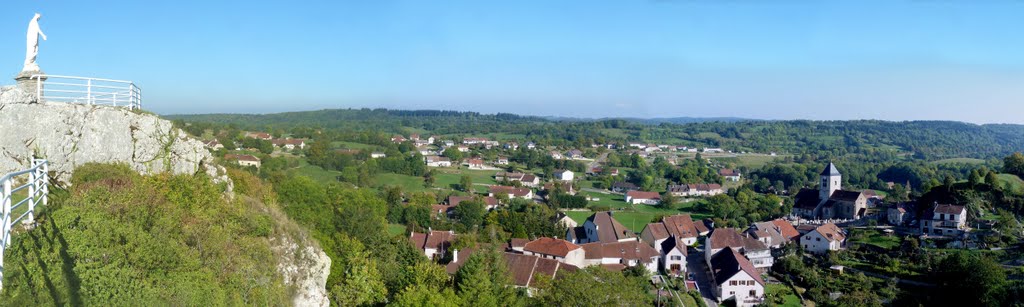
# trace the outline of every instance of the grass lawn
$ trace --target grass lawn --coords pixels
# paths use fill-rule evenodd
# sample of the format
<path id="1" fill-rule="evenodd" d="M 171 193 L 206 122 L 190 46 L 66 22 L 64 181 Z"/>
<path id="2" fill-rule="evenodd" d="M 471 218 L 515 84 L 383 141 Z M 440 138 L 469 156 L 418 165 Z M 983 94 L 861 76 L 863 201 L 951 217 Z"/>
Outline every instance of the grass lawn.
<path id="1" fill-rule="evenodd" d="M 398 224 L 388 224 L 387 229 L 388 234 L 392 236 L 399 235 L 404 233 L 406 228 L 404 225 Z"/>
<path id="2" fill-rule="evenodd" d="M 999 174 L 998 176 L 1000 183 L 1003 187 L 1004 190 L 1013 192 L 1013 194 L 1020 195 L 1024 195 L 1024 181 L 1016 175 L 1010 174 Z"/>
<path id="3" fill-rule="evenodd" d="M 378 146 L 366 144 L 351 142 L 340 141 L 336 141 L 330 143 L 331 148 L 339 148 L 354 149 L 358 150 L 367 149 L 377 148 Z"/>
<path id="4" fill-rule="evenodd" d="M 476 170 L 449 168 L 436 168 L 435 186 L 442 188 L 450 188 L 455 189 L 460 182 L 463 175 L 469 175 L 474 185 L 486 191 L 486 187 L 480 186 L 482 184 L 492 185 L 497 183 L 493 178 L 493 176 L 499 170 Z"/>
<path id="5" fill-rule="evenodd" d="M 332 182 L 337 181 L 337 177 L 341 175 L 341 171 L 326 170 L 318 166 L 308 164 L 308 162 L 304 159 L 299 159 L 300 166 L 292 170 L 300 175 L 306 176 L 318 182 Z"/>
<path id="6" fill-rule="evenodd" d="M 423 177 L 405 175 L 392 173 L 382 173 L 377 175 L 376 180 L 376 184 L 380 186 L 400 186 L 405 192 L 416 192 L 428 190 L 424 185 Z M 434 185 L 437 185 L 436 180 Z"/>
<path id="7" fill-rule="evenodd" d="M 768 296 L 772 298 L 777 297 L 782 297 L 782 302 L 779 306 L 801 306 L 800 299 L 793 293 L 792 289 L 787 286 L 783 284 L 767 284 L 765 291 Z M 770 299 L 774 302 L 779 302 L 778 300 Z"/>
<path id="8" fill-rule="evenodd" d="M 875 246 L 886 249 L 891 249 L 897 247 L 901 244 L 901 238 L 895 235 L 886 235 L 879 230 L 869 229 L 854 229 L 851 234 L 854 243 L 875 245 Z"/>
<path id="9" fill-rule="evenodd" d="M 681 204 L 679 210 L 665 209 L 649 205 L 632 205 L 625 203 L 621 195 L 605 194 L 582 191 L 580 195 L 593 195 L 601 198 L 601 201 L 595 202 L 590 202 L 589 206 L 613 204 L 610 206 L 614 211 L 612 216 L 627 228 L 636 233 L 640 233 L 648 223 L 650 223 L 660 216 L 688 213 L 690 213 L 694 220 L 710 217 L 710 215 L 703 213 L 692 213 L 693 202 Z M 570 211 L 565 213 L 571 218 L 581 224 L 594 212 L 590 211 Z M 625 208 L 622 210 L 617 210 L 621 208 Z"/>
<path id="10" fill-rule="evenodd" d="M 779 155 L 775 156 L 755 154 L 742 154 L 734 157 L 721 157 L 707 156 L 707 158 L 724 163 L 729 164 L 729 163 L 734 164 L 738 167 L 741 166 L 745 166 L 752 169 L 760 168 L 768 163 L 773 161 L 777 158 L 782 158 L 783 156 Z"/>
<path id="11" fill-rule="evenodd" d="M 934 164 L 959 163 L 974 164 L 982 164 L 986 161 L 982 159 L 966 158 L 949 158 L 945 159 L 938 160 L 931 162 Z"/>

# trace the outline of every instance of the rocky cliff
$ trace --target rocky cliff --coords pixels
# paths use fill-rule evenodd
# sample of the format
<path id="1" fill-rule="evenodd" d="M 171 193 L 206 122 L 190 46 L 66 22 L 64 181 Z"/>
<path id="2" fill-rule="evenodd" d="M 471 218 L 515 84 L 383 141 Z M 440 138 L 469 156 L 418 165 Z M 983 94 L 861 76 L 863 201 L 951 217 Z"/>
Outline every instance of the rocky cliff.
<path id="1" fill-rule="evenodd" d="M 63 184 L 68 184 L 74 168 L 89 162 L 111 163 L 116 162 L 124 163 L 142 174 L 169 172 L 177 174 L 207 173 L 216 182 L 226 184 L 227 192 L 231 196 L 233 185 L 224 168 L 216 164 L 212 155 L 201 142 L 190 137 L 183 131 L 173 127 L 172 123 L 155 115 L 116 107 L 57 103 L 37 103 L 34 96 L 14 87 L 1 87 L 0 92 L 0 175 L 27 168 L 34 157 L 48 160 L 52 177 Z M 286 284 L 295 289 L 294 304 L 298 306 L 328 306 L 326 280 L 330 270 L 330 259 L 316 243 L 282 214 L 272 214 L 277 225 L 293 229 L 286 234 L 271 239 L 271 244 L 276 252 L 277 270 Z"/>
<path id="2" fill-rule="evenodd" d="M 144 174 L 167 172 L 178 174 L 189 174 L 205 172 L 219 182 L 228 182 L 223 170 L 213 163 L 213 157 L 198 140 L 192 139 L 179 129 L 174 128 L 170 122 L 151 114 L 139 113 L 116 107 L 57 103 L 18 103 L 31 101 L 32 97 L 11 86 L 0 89 L 0 174 L 27 168 L 34 157 L 47 159 L 54 178 L 64 183 L 68 182 L 71 173 L 77 166 L 90 162 L 121 162 Z"/>

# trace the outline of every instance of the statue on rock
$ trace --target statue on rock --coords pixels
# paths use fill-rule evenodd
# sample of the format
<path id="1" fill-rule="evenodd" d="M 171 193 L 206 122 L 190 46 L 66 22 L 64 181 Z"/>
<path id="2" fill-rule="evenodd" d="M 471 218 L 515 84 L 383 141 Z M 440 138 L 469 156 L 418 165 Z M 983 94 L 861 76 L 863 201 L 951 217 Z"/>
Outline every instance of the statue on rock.
<path id="1" fill-rule="evenodd" d="M 28 25 L 26 47 L 26 56 L 23 70 L 24 72 L 33 71 L 41 71 L 37 63 L 36 65 L 36 58 L 38 54 L 39 38 L 41 36 L 43 40 L 47 40 L 46 36 L 41 30 L 38 22 L 42 14 L 36 13 Z"/>

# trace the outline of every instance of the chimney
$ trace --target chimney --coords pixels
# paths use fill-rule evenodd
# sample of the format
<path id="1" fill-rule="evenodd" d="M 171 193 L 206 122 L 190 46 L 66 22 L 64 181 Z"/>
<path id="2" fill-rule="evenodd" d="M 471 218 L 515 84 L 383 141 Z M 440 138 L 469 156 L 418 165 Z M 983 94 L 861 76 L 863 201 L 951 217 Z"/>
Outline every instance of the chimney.
<path id="1" fill-rule="evenodd" d="M 453 257 L 452 262 L 458 262 L 458 251 L 459 250 L 455 249 L 453 251 Z"/>

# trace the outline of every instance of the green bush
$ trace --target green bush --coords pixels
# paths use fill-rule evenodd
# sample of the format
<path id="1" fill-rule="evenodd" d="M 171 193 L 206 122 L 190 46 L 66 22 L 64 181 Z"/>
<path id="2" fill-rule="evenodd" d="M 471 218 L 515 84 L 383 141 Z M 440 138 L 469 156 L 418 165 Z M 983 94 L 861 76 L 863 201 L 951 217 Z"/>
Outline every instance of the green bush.
<path id="1" fill-rule="evenodd" d="M 218 187 L 205 176 L 171 175 L 139 176 L 123 165 L 88 164 L 76 171 L 73 180 L 76 184 L 67 196 L 52 199 L 59 205 L 46 216 L 41 216 L 35 229 L 17 234 L 5 260 L 3 292 L 0 300 L 6 305 L 97 305 L 112 306 L 135 305 L 287 305 L 290 301 L 289 291 L 275 271 L 275 259 L 266 236 L 272 227 L 271 218 L 254 204 L 247 205 L 237 198 L 231 202 L 223 197 Z"/>

